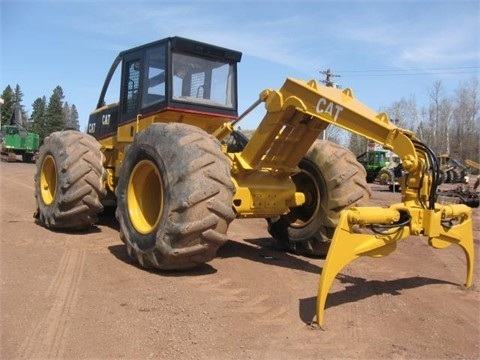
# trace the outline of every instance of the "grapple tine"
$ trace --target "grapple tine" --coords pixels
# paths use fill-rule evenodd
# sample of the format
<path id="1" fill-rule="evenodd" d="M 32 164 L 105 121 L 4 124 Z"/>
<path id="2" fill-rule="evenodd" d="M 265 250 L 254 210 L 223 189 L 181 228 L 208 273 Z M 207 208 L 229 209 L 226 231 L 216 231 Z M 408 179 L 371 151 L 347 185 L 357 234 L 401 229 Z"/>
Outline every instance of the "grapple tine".
<path id="1" fill-rule="evenodd" d="M 429 236 L 429 245 L 438 249 L 442 249 L 457 243 L 463 250 L 466 256 L 467 264 L 466 288 L 471 287 L 473 280 L 474 248 L 473 239 L 473 230 L 471 216 L 471 209 L 464 205 L 439 206 L 434 211 L 403 204 L 396 204 L 387 209 L 377 208 L 355 208 L 341 212 L 340 220 L 333 237 L 329 251 L 323 267 L 319 283 L 317 302 L 317 324 L 323 329 L 325 305 L 329 290 L 335 278 L 342 269 L 360 256 L 383 257 L 388 255 L 395 250 L 397 242 L 411 235 L 424 235 Z M 390 224 L 391 230 L 383 233 L 361 233 L 355 229 L 355 225 L 367 225 L 369 224 Z M 398 220 L 400 212 L 408 213 L 409 222 L 400 224 Z"/>
<path id="2" fill-rule="evenodd" d="M 465 285 L 468 288 L 472 286 L 473 282 L 474 260 L 473 223 L 472 225 L 471 210 L 468 206 L 461 204 L 455 204 L 457 205 L 444 206 L 442 209 L 442 214 L 444 218 L 460 218 L 461 222 L 453 226 L 443 226 L 438 237 L 429 237 L 429 245 L 437 249 L 442 249 L 453 244 L 458 244 L 462 249 L 466 257 L 467 265 L 467 271 Z"/>
<path id="3" fill-rule="evenodd" d="M 325 306 L 328 293 L 334 279 L 343 268 L 351 262 L 363 255 L 375 257 L 383 257 L 395 250 L 397 241 L 409 235 L 408 228 L 404 228 L 389 236 L 378 237 L 373 234 L 358 233 L 353 230 L 354 224 L 363 222 L 362 219 L 373 218 L 378 218 L 380 214 L 384 223 L 388 218 L 388 223 L 394 219 L 398 219 L 398 211 L 394 210 L 377 208 L 355 208 L 357 209 L 346 210 L 341 213 L 340 220 L 332 240 L 328 254 L 322 270 L 319 284 L 317 302 L 317 321 L 319 326 L 323 328 L 324 312 Z"/>
<path id="4" fill-rule="evenodd" d="M 328 294 L 334 279 L 343 268 L 345 266 L 358 257 L 353 252 L 350 246 L 347 250 L 346 248 L 348 244 L 339 240 L 343 234 L 349 234 L 348 215 L 344 211 L 341 215 L 339 224 L 336 230 L 333 238 L 321 273 L 318 290 L 317 301 L 317 315 L 316 319 L 319 326 L 323 329 L 324 317 L 324 313 L 326 301 Z"/>

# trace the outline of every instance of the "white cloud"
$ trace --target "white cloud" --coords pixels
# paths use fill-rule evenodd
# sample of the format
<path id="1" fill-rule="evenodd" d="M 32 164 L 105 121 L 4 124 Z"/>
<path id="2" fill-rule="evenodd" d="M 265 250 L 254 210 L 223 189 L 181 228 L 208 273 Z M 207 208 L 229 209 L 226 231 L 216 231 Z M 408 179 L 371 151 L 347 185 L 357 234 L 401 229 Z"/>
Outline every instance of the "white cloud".
<path id="1" fill-rule="evenodd" d="M 399 63 L 423 66 L 452 65 L 467 61 L 479 61 L 479 42 L 478 27 L 471 23 L 463 23 L 461 27 L 459 22 L 456 26 L 449 26 L 442 29 L 433 29 L 428 33 L 412 39 L 411 43 L 404 44 L 398 59 Z"/>
<path id="2" fill-rule="evenodd" d="M 109 13 L 108 17 L 92 16 L 88 22 L 76 20 L 74 16 L 62 19 L 63 26 L 97 35 L 97 39 L 104 36 L 108 42 L 113 36 L 118 42 L 118 34 L 123 35 L 125 43 L 123 47 L 117 42 L 115 46 L 110 43 L 104 46 L 109 49 L 120 50 L 165 37 L 178 35 L 242 51 L 246 55 L 300 69 L 307 67 L 312 63 L 311 57 L 305 56 L 309 46 L 306 40 L 312 36 L 309 31 L 302 33 L 302 28 L 307 28 L 303 17 L 295 14 L 286 13 L 276 16 L 270 14 L 258 12 L 253 16 L 248 16 L 248 12 L 236 15 L 235 10 L 242 7 L 242 3 L 236 3 L 236 7 L 232 8 L 228 7 L 214 11 L 220 5 L 216 2 L 199 4 L 179 2 L 159 5 L 150 3 L 139 6 L 128 3 L 117 6 L 108 5 L 101 13 Z"/>

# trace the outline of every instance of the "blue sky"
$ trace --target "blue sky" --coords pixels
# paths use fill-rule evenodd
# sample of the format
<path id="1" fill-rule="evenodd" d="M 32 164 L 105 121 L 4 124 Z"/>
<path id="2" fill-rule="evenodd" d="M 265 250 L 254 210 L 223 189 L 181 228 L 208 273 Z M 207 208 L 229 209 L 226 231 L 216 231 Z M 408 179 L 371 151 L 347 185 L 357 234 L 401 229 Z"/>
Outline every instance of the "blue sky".
<path id="1" fill-rule="evenodd" d="M 279 88 L 287 76 L 306 80 L 323 78 L 319 71 L 329 69 L 342 76 L 336 80 L 343 87 L 350 87 L 358 99 L 377 111 L 403 98 L 415 97 L 419 106 L 428 104 L 427 91 L 435 81 L 441 80 L 447 97 L 453 95 L 460 83 L 480 74 L 480 1 L 449 0 L 345 1 L 246 0 L 240 1 L 132 1 L 0 0 L 1 24 L 0 92 L 8 85 L 20 85 L 24 93 L 23 105 L 30 114 L 33 100 L 44 95 L 48 99 L 57 85 L 61 85 L 69 103 L 77 106 L 82 131 L 87 123 L 89 114 L 96 104 L 107 72 L 119 51 L 169 36 L 182 36 L 242 51 L 243 57 L 239 67 L 239 108 L 241 112 L 257 99 L 259 92 L 266 88 Z M 260 120 L 255 115 L 239 124 L 242 128 L 254 129 Z"/>

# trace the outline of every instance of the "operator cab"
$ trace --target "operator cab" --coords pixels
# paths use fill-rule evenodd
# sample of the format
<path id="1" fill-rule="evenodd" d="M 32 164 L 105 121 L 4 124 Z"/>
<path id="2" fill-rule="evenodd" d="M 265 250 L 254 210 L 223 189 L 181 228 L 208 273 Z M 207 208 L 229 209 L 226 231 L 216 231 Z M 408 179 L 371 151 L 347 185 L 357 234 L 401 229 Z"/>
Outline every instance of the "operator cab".
<path id="1" fill-rule="evenodd" d="M 96 109 L 89 117 L 88 133 L 100 140 L 117 135 L 120 141 L 130 141 L 134 134 L 148 124 L 155 122 L 182 122 L 198 126 L 211 133 L 222 124 L 238 117 L 237 96 L 237 64 L 241 58 L 240 52 L 219 47 L 179 37 L 172 37 L 134 48 L 120 53 L 112 65 L 103 86 Z"/>

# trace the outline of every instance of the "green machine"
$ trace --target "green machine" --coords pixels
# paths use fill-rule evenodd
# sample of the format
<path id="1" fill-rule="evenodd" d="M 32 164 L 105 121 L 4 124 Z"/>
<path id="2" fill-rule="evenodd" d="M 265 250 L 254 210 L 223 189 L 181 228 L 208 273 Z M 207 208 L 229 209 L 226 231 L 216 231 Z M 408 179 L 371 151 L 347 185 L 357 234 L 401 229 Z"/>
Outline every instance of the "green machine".
<path id="1" fill-rule="evenodd" d="M 23 127 L 21 119 L 21 111 L 20 106 L 16 103 L 14 111 L 10 120 L 9 125 L 3 125 L 0 131 L 1 147 L 1 154 L 2 160 L 11 161 L 17 161 L 17 156 L 21 156 L 23 162 L 34 162 L 39 148 L 39 135 L 34 133 L 29 132 Z"/>
<path id="2" fill-rule="evenodd" d="M 368 183 L 373 183 L 379 174 L 381 170 L 385 168 L 387 163 L 387 151 L 381 150 L 376 150 L 372 151 L 369 151 L 362 154 L 357 157 L 357 161 L 361 163 L 364 167 L 367 173 L 367 179 L 366 177 Z"/>

